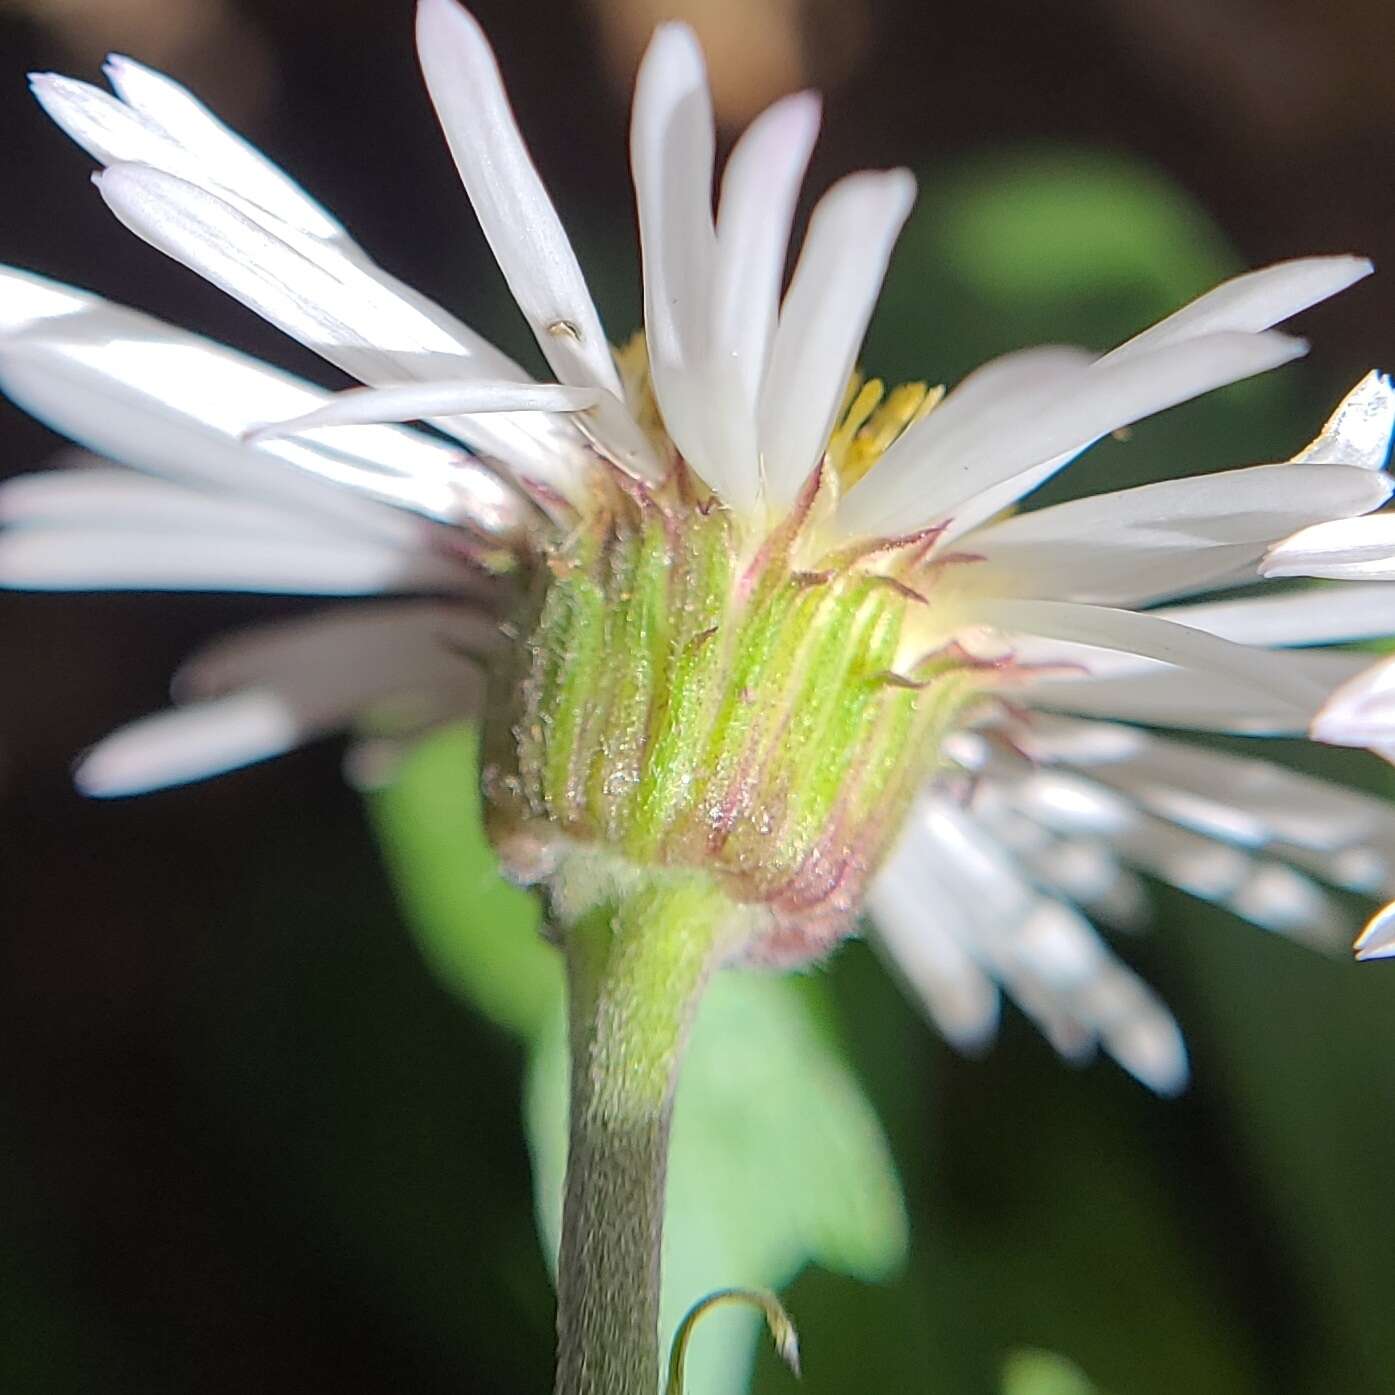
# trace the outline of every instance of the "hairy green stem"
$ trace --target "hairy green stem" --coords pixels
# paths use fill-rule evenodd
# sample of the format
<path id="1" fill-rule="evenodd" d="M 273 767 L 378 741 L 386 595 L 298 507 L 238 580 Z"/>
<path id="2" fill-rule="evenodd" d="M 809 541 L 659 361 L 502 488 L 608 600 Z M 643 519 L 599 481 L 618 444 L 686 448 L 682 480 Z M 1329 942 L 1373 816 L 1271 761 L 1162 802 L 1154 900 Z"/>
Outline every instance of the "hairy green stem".
<path id="1" fill-rule="evenodd" d="M 660 1258 L 669 1131 L 678 1065 L 697 1002 L 720 952 L 731 907 L 701 875 L 672 874 L 650 879 L 585 911 L 566 933 L 571 1045 L 570 1141 L 558 1277 L 558 1355 L 555 1395 L 656 1395 L 659 1377 Z"/>

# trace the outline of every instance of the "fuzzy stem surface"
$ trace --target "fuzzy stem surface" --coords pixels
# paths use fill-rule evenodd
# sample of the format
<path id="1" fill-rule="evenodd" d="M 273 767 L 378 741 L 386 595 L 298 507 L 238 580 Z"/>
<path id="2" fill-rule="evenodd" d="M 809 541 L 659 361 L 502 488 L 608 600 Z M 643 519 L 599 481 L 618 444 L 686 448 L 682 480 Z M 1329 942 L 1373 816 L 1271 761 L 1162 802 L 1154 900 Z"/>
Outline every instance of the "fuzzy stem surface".
<path id="1" fill-rule="evenodd" d="M 653 877 L 587 909 L 566 932 L 571 1054 L 570 1137 L 558 1278 L 558 1355 L 555 1395 L 654 1395 L 658 1388 L 660 1271 L 666 1169 L 674 1090 L 682 1052 L 701 992 L 721 954 L 731 905 L 703 876 L 683 873 Z"/>

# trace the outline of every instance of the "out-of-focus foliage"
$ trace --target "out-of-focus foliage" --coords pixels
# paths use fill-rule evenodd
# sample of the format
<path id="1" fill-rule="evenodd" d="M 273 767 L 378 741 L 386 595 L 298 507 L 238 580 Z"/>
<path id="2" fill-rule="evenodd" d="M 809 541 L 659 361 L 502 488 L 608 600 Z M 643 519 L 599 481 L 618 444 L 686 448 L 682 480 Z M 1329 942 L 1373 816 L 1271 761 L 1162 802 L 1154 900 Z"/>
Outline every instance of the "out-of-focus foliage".
<path id="1" fill-rule="evenodd" d="M 1006 1364 L 1003 1377 L 1003 1395 L 1099 1395 L 1096 1389 L 1074 1364 L 1050 1353 L 1038 1351 L 1023 1351 L 1013 1355 Z"/>

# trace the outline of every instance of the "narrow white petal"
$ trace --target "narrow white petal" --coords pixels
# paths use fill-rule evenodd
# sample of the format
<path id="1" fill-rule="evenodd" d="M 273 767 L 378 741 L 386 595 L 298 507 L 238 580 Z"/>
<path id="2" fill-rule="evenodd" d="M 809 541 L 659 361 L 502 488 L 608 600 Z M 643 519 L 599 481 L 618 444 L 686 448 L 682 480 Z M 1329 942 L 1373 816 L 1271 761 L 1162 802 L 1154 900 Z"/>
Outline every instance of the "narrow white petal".
<path id="1" fill-rule="evenodd" d="M 1355 465 L 1372 470 L 1381 470 L 1389 457 L 1392 433 L 1395 429 L 1395 387 L 1388 376 L 1373 371 L 1365 376 L 1337 407 L 1318 436 L 1293 459 L 1297 463 L 1331 463 Z"/>
<path id="2" fill-rule="evenodd" d="M 983 1049 L 995 1035 L 999 1017 L 999 991 L 956 937 L 947 932 L 939 907 L 944 904 L 941 892 L 914 854 L 915 831 L 908 834 L 911 851 L 894 853 L 867 891 L 867 908 L 877 931 L 875 939 L 945 1038 L 960 1050 L 973 1052 Z"/>
<path id="3" fill-rule="evenodd" d="M 1247 597 L 1231 601 L 1209 602 L 1163 608 L 1152 614 L 1209 632 L 1238 643 L 1266 647 L 1330 645 L 1357 642 L 1389 635 L 1395 630 L 1395 591 L 1380 582 L 1308 588 L 1275 596 Z"/>
<path id="4" fill-rule="evenodd" d="M 388 293 L 368 274 L 335 253 L 294 244 L 234 206 L 191 183 L 144 165 L 114 165 L 96 179 L 103 198 L 126 226 L 154 246 L 199 273 L 296 338 L 363 380 L 374 381 L 391 365 L 416 363 L 411 378 L 459 377 L 463 347 L 427 317 Z"/>
<path id="5" fill-rule="evenodd" d="M 1260 567 L 1261 573 L 1269 578 L 1300 577 L 1378 581 L 1395 579 L 1395 513 L 1375 516 L 1334 520 L 1307 527 L 1270 548 Z M 1393 609 L 1391 627 L 1395 630 L 1395 613 Z"/>
<path id="6" fill-rule="evenodd" d="M 712 216 L 712 191 L 715 150 L 714 121 L 702 53 L 695 35 L 685 24 L 661 24 L 650 43 L 637 74 L 631 128 L 631 165 L 636 194 L 643 262 L 646 330 L 651 361 L 676 368 L 693 365 L 706 352 L 705 334 L 717 241 Z"/>
<path id="7" fill-rule="evenodd" d="M 653 390 L 668 434 L 692 467 L 726 502 L 748 509 L 757 491 L 754 435 L 737 445 L 742 457 L 732 462 L 728 438 L 732 433 L 730 387 L 736 376 L 716 373 L 711 354 L 710 327 L 716 244 L 712 199 L 715 142 L 714 119 L 701 48 L 689 27 L 670 22 L 659 26 L 645 53 L 636 80 L 630 138 L 631 169 L 635 188 L 643 268 L 644 320 Z"/>
<path id="8" fill-rule="evenodd" d="M 315 236 L 328 239 L 346 239 L 342 227 L 283 172 L 222 123 L 187 91 L 170 79 L 125 57 L 111 56 L 105 70 L 122 101 L 86 83 L 51 73 L 31 74 L 31 88 L 44 109 L 69 135 L 101 163 L 132 162 L 150 164 L 208 187 L 232 193 Z"/>
<path id="9" fill-rule="evenodd" d="M 776 509 L 789 507 L 824 449 L 877 298 L 895 241 L 915 201 L 915 180 L 907 170 L 851 174 L 832 187 L 815 208 L 788 293 L 782 305 L 760 411 L 760 446 L 769 504 Z"/>
<path id="10" fill-rule="evenodd" d="M 757 430 L 758 401 L 769 358 L 794 202 L 818 128 L 818 100 L 808 93 L 782 99 L 755 121 L 734 150 L 724 175 L 715 247 L 711 245 L 710 161 L 702 188 L 678 182 L 686 166 L 660 165 L 661 176 L 675 180 L 645 245 L 647 298 L 659 326 L 650 343 L 652 379 L 667 429 L 689 464 L 732 510 L 750 515 L 759 503 L 762 479 Z M 681 82 L 660 95 L 689 92 L 690 107 L 672 111 L 669 131 L 661 136 L 679 151 L 698 141 L 711 142 L 711 119 L 704 88 L 684 31 L 678 29 L 667 43 L 658 41 L 645 89 L 652 93 L 658 74 L 675 65 Z M 711 291 L 705 302 L 684 303 L 692 286 L 666 308 L 661 287 L 710 275 Z"/>
<path id="11" fill-rule="evenodd" d="M 188 708 L 154 715 L 125 726 L 93 747 L 73 772 L 76 786 L 83 794 L 98 798 L 121 797 L 176 786 L 286 753 L 305 740 L 294 712 L 273 692 L 251 691 Z"/>
<path id="12" fill-rule="evenodd" d="M 1287 662 L 1288 656 L 1233 643 L 1202 630 L 1150 614 L 1056 601 L 1010 600 L 982 600 L 973 605 L 977 619 L 1004 630 L 1149 659 L 1253 687 L 1257 692 L 1276 696 L 1300 705 L 1321 695 L 1316 685 L 1301 668 Z"/>
<path id="13" fill-rule="evenodd" d="M 376 385 L 461 378 L 472 366 L 491 376 L 527 376 L 476 336 L 462 335 L 447 317 L 433 315 L 376 270 L 282 224 L 261 220 L 191 183 L 146 166 L 113 165 L 97 181 L 103 197 L 122 222 L 144 240 L 200 274 L 288 334 L 361 381 Z M 482 417 L 441 418 L 440 425 L 478 449 L 544 481 L 568 496 L 578 489 L 586 463 L 574 432 L 571 449 L 556 440 L 548 419 L 525 415 L 523 430 L 508 413 Z"/>
<path id="14" fill-rule="evenodd" d="M 1135 930 L 1145 924 L 1150 910 L 1147 888 L 1137 875 L 1123 867 L 1108 843 L 1098 837 L 1062 834 L 1048 828 L 1014 807 L 996 782 L 989 780 L 976 784 L 972 804 L 974 814 L 1012 854 L 1031 881 L 1049 895 L 1079 906 L 1090 915 L 1111 924 Z"/>
<path id="15" fill-rule="evenodd" d="M 1129 362 L 1163 348 L 1215 335 L 1256 333 L 1341 290 L 1371 271 L 1370 262 L 1354 257 L 1328 257 L 1282 264 L 1229 281 L 1097 361 L 1100 367 Z M 959 500 L 951 514 L 945 505 L 945 543 L 956 538 L 1038 488 L 1098 437 L 1072 444 Z M 938 410 L 929 421 L 906 435 L 888 454 L 893 467 L 882 469 L 882 482 L 895 476 L 898 459 L 925 449 L 941 428 Z M 994 416 L 1031 423 L 1046 403 L 1041 397 L 1018 404 L 1005 396 Z M 1368 408 L 1379 414 L 1379 395 L 1373 391 L 1362 397 L 1342 446 L 1356 445 L 1361 414 Z M 859 509 L 867 510 L 875 504 L 874 470 L 861 501 L 844 509 L 848 519 L 856 521 Z M 1360 438 L 1370 452 L 1379 426 L 1371 423 Z M 968 443 L 961 439 L 953 441 L 953 450 L 963 456 Z M 1060 392 L 1067 393 L 1069 385 L 1062 381 Z M 1314 463 L 1335 456 L 1312 457 Z M 1367 464 L 1363 458 L 1348 463 Z"/>
<path id="16" fill-rule="evenodd" d="M 32 590 L 118 590 L 239 591 L 284 594 L 361 595 L 402 591 L 467 592 L 479 588 L 468 572 L 452 559 L 425 554 L 416 556 L 365 542 L 336 541 L 324 543 L 229 533 L 172 535 L 164 531 L 75 526 L 16 530 L 0 537 L 0 588 Z"/>
<path id="17" fill-rule="evenodd" d="M 1310 259 L 1284 264 L 1244 276 L 1222 286 L 1096 361 L 1102 365 L 1124 361 L 1164 346 L 1220 332 L 1260 332 L 1350 284 L 1371 270 L 1363 259 L 1338 257 Z M 1094 442 L 1070 447 L 961 501 L 945 524 L 942 542 L 947 544 L 1036 490 Z M 1354 459 L 1347 463 L 1368 464 L 1367 459 Z M 1305 453 L 1296 458 L 1297 463 L 1309 460 Z M 1342 442 L 1344 447 L 1354 443 L 1354 436 Z"/>
<path id="18" fill-rule="evenodd" d="M 125 104 L 88 85 L 45 73 L 32 79 L 36 94 L 59 123 L 101 162 L 142 162 L 196 185 L 231 205 L 282 243 L 290 239 L 313 264 L 340 268 L 365 295 L 364 311 L 371 314 L 373 302 L 404 307 L 407 315 L 436 326 L 458 358 L 449 376 L 460 376 L 464 368 L 496 377 L 526 380 L 523 370 L 439 306 L 379 268 L 345 234 L 339 224 L 277 168 L 205 110 L 189 93 L 163 76 L 123 58 L 112 57 L 106 69 Z M 557 485 L 558 464 L 581 454 L 578 433 L 532 419 L 497 417 L 489 423 L 446 421 L 443 428 L 534 478 Z M 372 379 L 430 376 L 425 352 L 440 352 L 440 344 L 383 356 Z M 602 413 L 609 421 L 615 409 Z"/>
<path id="19" fill-rule="evenodd" d="M 391 601 L 340 607 L 295 619 L 248 627 L 216 639 L 180 666 L 173 688 L 179 700 L 204 699 L 255 685 L 277 685 L 307 709 L 322 707 L 336 714 L 359 710 L 370 700 L 406 687 L 435 691 L 458 681 L 473 681 L 473 659 L 503 642 L 497 625 L 485 615 L 461 604 L 429 600 Z"/>
<path id="20" fill-rule="evenodd" d="M 920 845 L 922 858 L 943 888 L 942 897 L 963 908 L 973 921 L 973 937 L 967 944 L 1065 1056 L 1077 1060 L 1089 1055 L 1097 1041 L 1140 1080 L 1161 1093 L 1174 1093 L 1186 1084 L 1186 1051 L 1172 1016 L 1143 983 L 1114 957 L 1091 926 L 1072 909 L 1032 890 L 1011 860 L 970 814 L 941 799 L 926 799 L 915 816 L 925 835 Z"/>
<path id="21" fill-rule="evenodd" d="M 1036 766 L 1084 766 L 1092 779 L 1118 789 L 1149 810 L 1204 832 L 1256 847 L 1276 845 L 1332 851 L 1376 841 L 1395 847 L 1395 804 L 1349 787 L 1309 776 L 1273 762 L 1168 738 L 1152 732 L 1098 722 L 1076 722 L 1034 713 L 1028 721 L 1012 726 L 1011 741 Z"/>
<path id="22" fill-rule="evenodd" d="M 1186 594 L 1257 561 L 1265 546 L 1307 523 L 1365 513 L 1387 501 L 1393 484 L 1382 472 L 1335 465 L 1273 465 L 1160 482 L 1023 513 L 974 533 L 971 547 L 995 569 L 1011 576 L 1016 594 L 1105 603 L 1136 605 L 1162 596 Z"/>
<path id="23" fill-rule="evenodd" d="M 1047 345 L 1016 351 L 987 362 L 966 376 L 926 418 L 894 442 L 886 454 L 894 459 L 902 453 L 927 448 L 933 440 L 940 442 L 948 453 L 967 449 L 996 418 L 1014 413 L 1030 421 L 1047 403 L 1075 389 L 1079 375 L 1096 359 L 1084 349 L 1061 345 Z M 944 527 L 941 542 L 949 542 L 1009 507 L 1025 491 L 1024 480 L 1043 480 L 1074 458 L 1078 451 L 1067 451 L 1002 484 L 981 492 L 962 505 Z M 855 508 L 871 508 L 875 503 L 875 491 L 860 498 Z M 840 505 L 840 519 L 845 521 L 849 505 Z"/>
<path id="24" fill-rule="evenodd" d="M 516 126 L 493 52 L 475 19 L 454 0 L 420 0 L 417 13 L 418 53 L 427 86 L 470 201 L 512 293 L 558 377 L 566 383 L 601 386 L 619 398 L 622 390 L 600 321 L 571 246 Z"/>
<path id="25" fill-rule="evenodd" d="M 34 92 L 60 125 L 102 163 L 142 163 L 183 179 L 224 200 L 282 242 L 289 241 L 316 265 L 345 268 L 354 284 L 374 286 L 377 300 L 400 305 L 438 328 L 473 370 L 496 377 L 526 380 L 522 369 L 445 310 L 375 265 L 323 208 L 305 194 L 287 175 L 220 122 L 177 83 L 124 57 L 112 56 L 105 69 L 123 102 L 83 83 L 47 73 L 33 76 Z M 577 433 L 551 431 L 542 423 L 526 419 L 488 423 L 447 422 L 444 429 L 539 478 L 549 480 L 557 458 L 578 450 Z M 393 362 L 390 353 L 381 368 L 390 377 L 422 377 L 423 362 Z"/>
<path id="26" fill-rule="evenodd" d="M 9 529 L 43 527 L 53 530 L 70 527 L 86 530 L 191 533 L 207 536 L 292 539 L 325 546 L 344 541 L 343 534 L 320 516 L 300 514 L 262 502 L 191 488 L 112 467 L 91 467 L 17 476 L 0 483 L 0 524 Z"/>
<path id="27" fill-rule="evenodd" d="M 281 754 L 315 737 L 382 713 L 395 714 L 409 727 L 417 715 L 469 710 L 478 699 L 479 671 L 460 651 L 479 627 L 479 622 L 438 606 L 405 604 L 389 607 L 363 607 L 250 629 L 220 640 L 188 664 L 177 682 L 193 700 L 185 706 L 132 723 L 97 745 L 79 765 L 75 778 L 82 792 L 102 798 L 129 795 L 199 779 Z"/>
<path id="28" fill-rule="evenodd" d="M 1296 259 L 1240 275 L 1206 293 L 1105 356 L 1107 360 L 1125 360 L 1176 342 L 1224 332 L 1255 333 L 1269 328 L 1338 293 L 1374 271 L 1370 260 L 1349 254 Z"/>
<path id="29" fill-rule="evenodd" d="M 415 522 L 356 495 L 382 500 L 449 522 L 466 523 L 484 533 L 511 536 L 523 527 L 529 510 L 510 490 L 462 452 L 423 434 L 396 427 L 332 428 L 305 439 L 252 449 L 240 442 L 241 434 L 257 423 L 311 411 L 329 399 L 324 391 L 219 345 L 100 299 L 9 268 L 0 270 L 0 382 L 0 387 L 24 408 L 97 453 L 154 473 L 283 503 L 314 516 L 332 518 L 352 532 L 384 536 L 409 545 L 420 535 Z"/>
<path id="30" fill-rule="evenodd" d="M 1384 907 L 1369 921 L 1356 941 L 1354 947 L 1356 959 L 1364 961 L 1395 957 L 1395 903 Z"/>
<path id="31" fill-rule="evenodd" d="M 754 418 L 774 332 L 795 204 L 819 128 L 821 104 L 816 94 L 805 92 L 782 99 L 757 117 L 734 148 L 724 171 L 718 208 L 716 264 L 713 289 L 711 343 L 715 357 L 734 363 L 747 414 Z"/>
<path id="32" fill-rule="evenodd" d="M 172 135 L 219 183 L 309 233 L 328 239 L 347 238 L 338 221 L 245 139 L 230 129 L 188 91 L 170 78 L 125 56 L 111 54 L 103 68 L 106 76 L 123 102 Z"/>
<path id="33" fill-rule="evenodd" d="M 1265 693 L 1252 682 L 1244 683 L 1195 670 L 1159 666 L 1150 672 L 1079 681 L 1041 677 L 1022 685 L 1023 699 L 1036 709 L 1188 730 L 1270 736 L 1303 736 L 1321 701 L 1294 702 L 1276 693 Z M 1310 677 L 1334 685 L 1361 668 L 1361 657 L 1321 654 L 1320 658 L 1338 660 L 1340 672 L 1310 673 Z"/>
<path id="34" fill-rule="evenodd" d="M 599 390 L 550 384 L 525 384 L 475 379 L 458 382 L 444 381 L 388 387 L 351 389 L 333 396 L 320 408 L 291 419 L 257 427 L 244 434 L 249 443 L 294 435 L 318 427 L 361 424 L 366 425 L 422 420 L 439 416 L 499 412 L 579 412 L 595 405 L 600 396 Z"/>
<path id="35" fill-rule="evenodd" d="M 31 90 L 47 114 L 78 144 L 100 163 L 127 162 L 149 164 L 180 173 L 183 177 L 206 181 L 208 175 L 170 133 L 112 95 L 90 84 L 55 73 L 33 73 L 29 78 Z"/>
<path id="36" fill-rule="evenodd" d="M 1317 714 L 1310 733 L 1314 739 L 1335 745 L 1365 747 L 1383 746 L 1395 741 L 1395 660 L 1387 659 L 1372 666 L 1340 687 Z"/>
<path id="37" fill-rule="evenodd" d="M 965 505 L 981 516 L 974 499 L 992 490 L 995 508 L 1012 501 L 999 493 L 1011 481 L 1041 483 L 1032 469 L 1044 462 L 1066 461 L 1103 435 L 1226 384 L 1272 369 L 1305 353 L 1307 344 L 1277 333 L 1251 334 L 1225 332 L 1163 345 L 1149 352 L 1092 364 L 1069 380 L 1013 401 L 1012 408 L 987 418 L 968 441 L 933 427 L 938 410 L 906 434 L 850 492 L 839 512 L 840 525 L 849 535 L 908 530 L 951 518 Z"/>

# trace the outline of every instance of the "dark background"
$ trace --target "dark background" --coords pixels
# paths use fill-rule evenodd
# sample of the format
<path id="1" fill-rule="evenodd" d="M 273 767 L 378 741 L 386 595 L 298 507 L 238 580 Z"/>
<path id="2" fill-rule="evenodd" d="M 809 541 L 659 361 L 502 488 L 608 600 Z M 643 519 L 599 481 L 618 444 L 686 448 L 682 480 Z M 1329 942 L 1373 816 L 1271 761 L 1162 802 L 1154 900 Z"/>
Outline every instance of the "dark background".
<path id="1" fill-rule="evenodd" d="M 120 804 L 83 803 L 67 786 L 68 762 L 113 725 L 159 706 L 178 657 L 229 624 L 298 608 L 275 600 L 0 595 L 0 1388 L 7 1392 L 542 1391 L 550 1378 L 550 1295 L 532 1237 L 527 1159 L 517 1123 L 518 1052 L 435 985 L 402 926 L 357 797 L 342 785 L 332 743 L 202 786 Z M 1069 1073 L 1016 1018 L 987 1062 L 958 1061 L 901 1005 L 864 948 L 845 953 L 832 975 L 853 1047 L 905 1173 L 916 1239 L 909 1277 L 886 1291 L 812 1277 L 795 1286 L 795 1307 L 824 1328 L 822 1389 L 985 1390 L 998 1352 L 1026 1342 L 1068 1352 L 1117 1395 L 1174 1389 L 1182 1371 L 1212 1390 L 1379 1394 L 1391 1389 L 1389 1159 L 1395 1140 L 1395 977 L 1314 958 L 1174 896 L 1163 898 L 1158 933 L 1129 951 L 1175 1004 L 1193 1045 L 1198 1083 L 1181 1103 L 1157 1104 L 1108 1066 Z M 831 94 L 811 188 L 862 164 L 910 163 L 929 187 L 1002 152 L 1067 147 L 1151 169 L 1252 265 L 1312 251 L 1363 251 L 1395 269 L 1395 87 L 1389 73 L 1395 6 L 1370 0 L 1021 0 L 643 4 L 479 0 L 529 140 L 619 337 L 634 319 L 632 215 L 624 155 L 627 75 L 655 13 L 689 13 L 708 39 L 723 117 L 735 125 L 788 86 L 814 81 Z M 52 67 L 94 79 L 107 47 L 171 70 L 310 186 L 384 263 L 520 353 L 523 341 L 474 227 L 416 73 L 409 1 L 10 0 L 0 7 L 0 257 L 108 294 L 332 382 L 308 355 L 117 227 L 87 182 L 88 163 L 28 99 L 23 72 Z M 1287 421 L 1308 423 L 1367 367 L 1395 364 L 1395 280 L 1386 274 L 1302 320 L 1316 351 L 1292 386 Z M 912 332 L 924 375 L 959 373 L 974 338 L 908 298 L 895 307 L 894 359 Z M 0 473 L 37 467 L 57 444 L 40 426 L 4 407 Z M 1025 322 L 1000 329 L 1001 349 L 1045 332 Z M 402 1205 L 384 1214 L 371 1199 L 395 1188 Z M 903 250 L 897 285 L 919 284 Z M 761 1388 L 788 1389 L 763 1365 Z"/>

